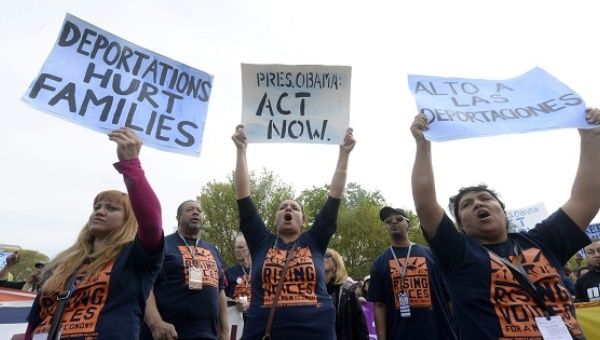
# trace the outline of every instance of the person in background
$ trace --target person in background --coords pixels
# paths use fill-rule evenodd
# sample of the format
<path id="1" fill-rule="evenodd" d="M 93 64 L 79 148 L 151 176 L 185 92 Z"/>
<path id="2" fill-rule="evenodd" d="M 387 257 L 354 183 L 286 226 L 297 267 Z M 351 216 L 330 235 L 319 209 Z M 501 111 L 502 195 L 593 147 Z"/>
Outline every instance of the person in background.
<path id="1" fill-rule="evenodd" d="M 215 246 L 201 238 L 201 232 L 204 226 L 205 218 L 201 205 L 197 201 L 187 200 L 180 204 L 176 211 L 177 230 L 172 234 L 165 237 L 165 258 L 162 269 L 149 296 L 144 317 L 145 322 L 140 339 L 217 339 L 224 340 L 229 338 L 226 297 L 224 290 L 224 280 L 221 256 Z"/>
<path id="2" fill-rule="evenodd" d="M 349 280 L 343 259 L 339 253 L 333 249 L 328 248 L 325 255 L 325 261 L 324 266 L 328 292 L 336 309 L 336 334 L 337 340 L 351 340 L 358 339 L 369 340 L 369 335 L 365 317 L 360 303 L 355 293 L 355 287 L 357 283 L 352 284 Z"/>
<path id="3" fill-rule="evenodd" d="M 588 264 L 591 270 L 579 277 L 575 285 L 576 302 L 595 302 L 600 301 L 600 240 L 592 243 L 584 248 L 586 258 L 588 259 Z"/>
<path id="4" fill-rule="evenodd" d="M 444 339 L 453 340 L 457 338 L 449 308 L 449 301 L 447 292 L 433 256 L 428 248 L 411 242 L 409 238 L 410 222 L 404 210 L 385 206 L 380 211 L 380 218 L 383 223 L 390 238 L 390 246 L 381 253 L 374 261 L 371 268 L 367 300 L 374 302 L 374 317 L 378 339 Z"/>
<path id="5" fill-rule="evenodd" d="M 361 296 L 366 300 L 368 296 L 369 286 L 371 277 L 369 276 L 371 275 L 368 275 L 364 277 L 362 281 L 363 282 L 361 286 Z"/>
<path id="6" fill-rule="evenodd" d="M 45 265 L 46 264 L 42 262 L 38 262 L 33 266 L 36 268 L 32 274 L 30 275 L 25 284 L 22 288 L 23 291 L 27 291 L 31 292 L 38 293 L 43 283 L 41 273 Z"/>
<path id="7" fill-rule="evenodd" d="M 163 261 L 163 239 L 161 208 L 159 201 L 146 179 L 138 158 L 142 143 L 132 130 L 124 128 L 109 133 L 109 139 L 116 142 L 119 162 L 113 165 L 123 176 L 127 193 L 114 190 L 100 192 L 93 200 L 91 214 L 73 245 L 56 256 L 45 268 L 49 275 L 36 298 L 30 311 L 25 339 L 46 338 L 51 326 L 59 301 L 67 301 L 64 313 L 55 316 L 61 318 L 57 328 L 58 338 L 71 340 L 82 339 L 119 339 L 128 340 L 138 338 L 146 300 Z"/>
<path id="8" fill-rule="evenodd" d="M 588 273 L 590 270 L 589 266 L 581 266 L 583 267 L 579 268 L 578 272 L 578 276 L 580 277 Z"/>
<path id="9" fill-rule="evenodd" d="M 242 312 L 245 320 L 250 303 L 251 293 L 251 280 L 252 264 L 248 247 L 244 237 L 242 234 L 238 234 L 235 239 L 234 248 L 234 256 L 237 263 L 225 271 L 225 276 L 227 284 L 226 291 L 226 295 L 235 301 L 237 310 L 241 313 Z"/>
<path id="10" fill-rule="evenodd" d="M 464 187 L 450 199 L 449 209 L 456 220 L 456 226 L 438 203 L 432 161 L 431 143 L 423 134 L 428 128 L 428 120 L 422 113 L 415 117 L 410 129 L 417 145 L 412 175 L 412 189 L 414 202 L 423 232 L 437 260 L 450 292 L 455 319 L 462 339 L 538 339 L 542 337 L 541 326 L 555 333 L 559 329 L 577 339 L 585 338 L 575 318 L 575 310 L 569 293 L 562 282 L 561 269 L 572 256 L 590 242 L 585 230 L 600 208 L 600 127 L 600 109 L 586 109 L 585 117 L 591 129 L 579 129 L 580 141 L 579 165 L 572 187 L 570 196 L 561 208 L 527 232 L 508 233 L 508 221 L 504 205 L 496 192 L 483 185 Z M 512 171 L 501 155 L 491 150 L 487 153 L 472 155 L 473 162 L 484 162 L 492 167 Z M 468 162 L 459 165 L 466 173 L 471 171 Z M 552 175 L 554 161 L 543 170 Z M 528 173 L 536 173 L 532 168 Z"/>

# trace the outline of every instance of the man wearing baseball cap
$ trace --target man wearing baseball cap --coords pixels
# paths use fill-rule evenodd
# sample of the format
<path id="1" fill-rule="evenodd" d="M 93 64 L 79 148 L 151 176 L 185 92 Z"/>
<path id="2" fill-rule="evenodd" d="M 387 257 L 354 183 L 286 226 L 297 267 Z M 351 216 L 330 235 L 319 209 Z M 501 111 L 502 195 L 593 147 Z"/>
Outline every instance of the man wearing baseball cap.
<path id="1" fill-rule="evenodd" d="M 380 211 L 380 216 L 390 237 L 391 245 L 376 258 L 371 268 L 370 275 L 370 283 L 367 300 L 374 302 L 374 314 L 378 339 L 457 339 L 457 337 L 449 310 L 448 294 L 443 287 L 442 279 L 429 248 L 410 242 L 408 234 L 410 222 L 404 210 L 385 206 Z"/>

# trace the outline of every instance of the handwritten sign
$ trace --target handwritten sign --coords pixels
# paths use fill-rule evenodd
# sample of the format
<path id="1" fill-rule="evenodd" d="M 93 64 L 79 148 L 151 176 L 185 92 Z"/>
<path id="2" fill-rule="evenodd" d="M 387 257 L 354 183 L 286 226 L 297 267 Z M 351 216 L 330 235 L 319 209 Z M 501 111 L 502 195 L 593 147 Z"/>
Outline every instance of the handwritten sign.
<path id="1" fill-rule="evenodd" d="M 548 217 L 548 213 L 544 204 L 545 203 L 537 203 L 537 204 L 529 206 L 516 209 L 511 209 L 506 211 L 507 218 L 509 222 L 509 226 L 510 232 L 515 232 L 526 231 L 532 229 L 535 225 L 543 220 Z"/>
<path id="2" fill-rule="evenodd" d="M 9 257 L 14 253 L 10 252 L 0 251 L 0 270 L 4 269 L 6 267 L 8 258 Z"/>
<path id="3" fill-rule="evenodd" d="M 600 241 L 600 223 L 596 223 L 598 224 L 591 224 L 587 227 L 585 231 L 588 236 L 592 242 L 599 241 Z"/>
<path id="4" fill-rule="evenodd" d="M 433 141 L 442 141 L 462 138 L 544 130 L 569 127 L 582 128 L 593 128 L 585 120 L 585 103 L 575 92 L 541 68 L 535 68 L 520 76 L 507 80 L 490 80 L 436 77 L 413 75 L 408 76 L 409 87 L 417 103 L 418 111 L 426 115 L 431 128 L 425 132 L 426 138 Z"/>
<path id="5" fill-rule="evenodd" d="M 248 142 L 273 143 L 314 143 L 341 144 L 349 123 L 351 66 L 328 66 L 306 65 L 302 66 L 242 64 L 243 105 L 242 118 Z"/>
<path id="6" fill-rule="evenodd" d="M 236 309 L 235 304 L 227 307 L 227 311 L 229 327 L 230 340 L 239 340 L 242 335 L 244 327 L 244 323 L 243 314 Z"/>
<path id="7" fill-rule="evenodd" d="M 55 45 L 38 75 L 32 82 L 23 98 L 34 107 L 94 130 L 106 133 L 120 127 L 130 127 L 148 145 L 162 150 L 199 156 L 213 76 L 138 46 L 71 15 L 67 14 Z"/>

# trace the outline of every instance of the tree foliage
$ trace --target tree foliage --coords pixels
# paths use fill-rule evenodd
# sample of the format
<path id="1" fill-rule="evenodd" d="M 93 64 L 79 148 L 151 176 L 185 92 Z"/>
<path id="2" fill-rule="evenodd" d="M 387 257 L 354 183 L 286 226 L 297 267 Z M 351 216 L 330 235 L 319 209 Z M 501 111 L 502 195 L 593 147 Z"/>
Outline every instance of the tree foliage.
<path id="1" fill-rule="evenodd" d="M 198 199 L 201 204 L 207 219 L 202 235 L 203 239 L 215 244 L 219 250 L 226 266 L 232 266 L 235 262 L 233 254 L 235 236 L 239 233 L 239 217 L 236 200 L 233 172 L 228 178 L 227 182 L 209 182 L 202 190 Z M 250 189 L 253 202 L 257 208 L 258 212 L 263 218 L 267 227 L 274 230 L 273 223 L 276 211 L 280 202 L 288 198 L 292 198 L 294 193 L 290 184 L 282 182 L 280 178 L 270 171 L 264 169 L 258 177 L 254 172 L 250 172 Z"/>
<path id="2" fill-rule="evenodd" d="M 33 273 L 37 271 L 37 268 L 35 268 L 35 264 L 39 262 L 47 263 L 49 259 L 46 255 L 33 250 L 22 249 L 18 251 L 20 256 L 19 261 L 11 267 L 9 268 L 8 272 L 12 273 L 14 277 L 14 281 L 22 282 L 27 280 Z"/>

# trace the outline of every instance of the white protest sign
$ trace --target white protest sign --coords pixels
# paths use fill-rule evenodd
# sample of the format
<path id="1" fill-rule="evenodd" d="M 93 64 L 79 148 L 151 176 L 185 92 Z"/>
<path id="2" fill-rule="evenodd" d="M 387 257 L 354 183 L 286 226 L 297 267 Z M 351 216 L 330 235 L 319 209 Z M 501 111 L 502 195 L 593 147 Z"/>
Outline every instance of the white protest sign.
<path id="1" fill-rule="evenodd" d="M 12 252 L 8 252 L 0 251 L 0 270 L 4 269 L 4 268 L 7 264 L 8 257 L 12 255 L 13 254 Z"/>
<path id="2" fill-rule="evenodd" d="M 242 64 L 243 109 L 242 114 L 242 122 L 248 142 L 273 143 L 280 142 L 341 144 L 349 124 L 351 66 L 297 65 L 268 65 Z"/>
<path id="3" fill-rule="evenodd" d="M 541 68 L 535 68 L 520 76 L 506 80 L 490 80 L 436 77 L 415 75 L 408 75 L 409 88 L 416 100 L 418 111 L 426 115 L 430 128 L 425 133 L 426 138 L 432 141 L 442 141 L 469 137 L 486 136 L 572 127 L 577 128 L 593 128 L 585 120 L 585 103 L 575 92 Z"/>
<path id="4" fill-rule="evenodd" d="M 587 227 L 585 231 L 588 236 L 592 242 L 599 241 L 600 241 L 600 223 L 596 223 L 598 224 L 591 224 Z"/>
<path id="5" fill-rule="evenodd" d="M 171 59 L 138 46 L 67 13 L 59 36 L 43 67 L 22 98 L 36 108 L 100 132 L 108 132 L 121 127 L 128 127 L 136 132 L 145 144 L 162 150 L 199 156 L 206 117 L 207 107 L 212 86 L 212 76 Z"/>
<path id="6" fill-rule="evenodd" d="M 237 310 L 236 306 L 232 305 L 227 307 L 228 320 L 230 331 L 230 335 L 229 339 L 233 339 L 237 340 L 241 338 L 243 331 L 244 327 L 244 323 L 243 314 Z"/>
<path id="7" fill-rule="evenodd" d="M 515 232 L 526 231 L 532 229 L 535 225 L 548 217 L 548 214 L 545 205 L 542 203 L 537 203 L 537 204 L 525 207 L 514 209 L 506 210 L 507 219 L 508 219 L 511 232 Z"/>
<path id="8" fill-rule="evenodd" d="M 600 223 L 596 223 L 598 224 L 589 224 L 585 231 L 587 235 L 591 241 L 592 242 L 600 241 Z M 580 248 L 579 252 L 582 257 L 585 257 L 585 250 Z"/>

